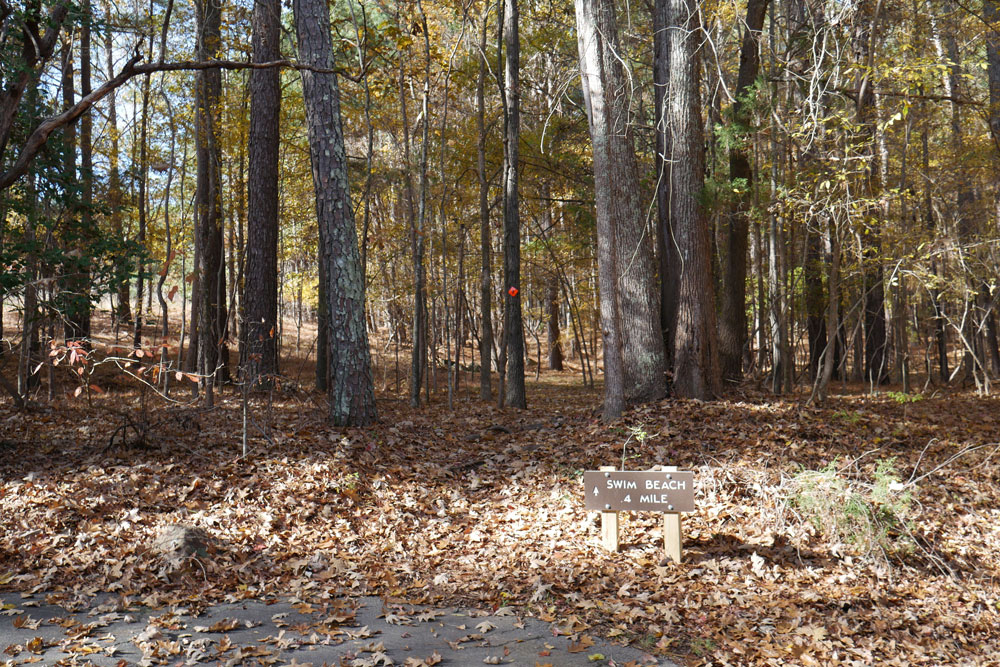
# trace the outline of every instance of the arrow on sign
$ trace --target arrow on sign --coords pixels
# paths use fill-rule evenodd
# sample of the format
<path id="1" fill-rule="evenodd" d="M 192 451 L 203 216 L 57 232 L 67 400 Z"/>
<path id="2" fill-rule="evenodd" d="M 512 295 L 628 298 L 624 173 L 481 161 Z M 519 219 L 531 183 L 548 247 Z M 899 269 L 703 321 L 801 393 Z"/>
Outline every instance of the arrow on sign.
<path id="1" fill-rule="evenodd" d="M 597 487 L 595 486 L 594 488 L 593 495 L 597 496 L 598 494 L 599 496 L 599 491 Z"/>

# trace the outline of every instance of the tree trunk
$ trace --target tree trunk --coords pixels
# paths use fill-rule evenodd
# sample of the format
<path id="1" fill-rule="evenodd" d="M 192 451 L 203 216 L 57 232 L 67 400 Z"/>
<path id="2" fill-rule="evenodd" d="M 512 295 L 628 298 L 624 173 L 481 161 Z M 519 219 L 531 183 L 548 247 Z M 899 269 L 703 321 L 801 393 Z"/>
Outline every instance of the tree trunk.
<path id="1" fill-rule="evenodd" d="M 93 216 L 93 124 L 91 112 L 87 112 L 80 119 L 80 202 L 81 206 L 78 237 L 84 246 L 89 247 L 96 238 Z M 76 293 L 75 306 L 67 322 L 67 338 L 76 338 L 89 341 L 91 334 L 91 289 L 90 258 L 86 255 L 80 259 L 77 269 L 77 274 L 72 281 L 73 289 Z M 91 9 L 89 0 L 82 4 L 83 16 L 81 20 L 80 63 L 80 97 L 86 97 L 92 92 Z"/>
<path id="2" fill-rule="evenodd" d="M 196 270 L 198 285 L 198 370 L 201 375 L 205 406 L 210 408 L 214 403 L 214 389 L 220 364 L 220 348 L 224 335 L 225 317 L 219 317 L 225 308 L 224 284 L 222 278 L 223 265 L 221 193 L 221 150 L 218 137 L 218 112 L 221 93 L 221 74 L 219 70 L 210 69 L 199 72 L 196 95 L 197 177 L 196 199 L 198 262 Z M 202 60 L 218 57 L 221 45 L 221 4 L 210 0 L 199 0 L 196 4 L 196 16 L 199 26 L 198 57 Z"/>
<path id="3" fill-rule="evenodd" d="M 547 340 L 549 349 L 548 366 L 550 370 L 563 371 L 563 357 L 560 327 L 560 302 L 559 277 L 555 272 L 549 280 L 547 293 L 548 315 Z"/>
<path id="4" fill-rule="evenodd" d="M 330 352 L 330 322 L 328 304 L 328 272 L 326 254 L 322 245 L 318 249 L 317 267 L 318 273 L 316 363 L 316 389 L 323 392 L 329 392 Z"/>
<path id="5" fill-rule="evenodd" d="M 828 332 L 836 332 L 840 329 L 839 319 L 840 249 L 840 245 L 836 223 L 831 216 L 828 224 L 831 253 L 831 261 L 828 275 L 829 297 L 826 313 L 826 328 Z M 827 342 L 822 354 L 822 369 L 819 374 L 813 395 L 821 402 L 826 400 L 829 385 L 834 373 L 836 362 L 836 351 L 839 345 L 839 337 L 834 333 L 827 337 Z"/>
<path id="6" fill-rule="evenodd" d="M 995 149 L 992 154 L 992 161 L 994 168 L 994 199 L 993 203 L 994 225 L 1000 224 L 1000 191 L 997 187 L 1000 183 L 1000 11 L 995 0 L 984 0 L 983 5 L 984 16 L 990 27 L 986 34 L 988 97 L 989 104 L 987 118 Z M 1000 352 L 997 348 L 997 325 L 996 311 L 997 293 L 996 289 L 991 289 L 990 310 L 987 319 L 989 344 L 994 374 L 1000 374 Z"/>
<path id="7" fill-rule="evenodd" d="M 730 184 L 737 197 L 725 219 L 721 247 L 724 251 L 719 310 L 719 358 L 721 378 L 725 381 L 740 381 L 743 371 L 742 364 L 747 334 L 746 305 L 746 285 L 748 238 L 753 178 L 747 147 L 752 138 L 748 137 L 730 148 Z M 735 101 L 732 108 L 732 121 L 738 132 L 750 135 L 750 109 L 753 102 L 747 98 L 757 77 L 760 63 L 759 46 L 768 0 L 749 0 L 740 58 Z"/>
<path id="8" fill-rule="evenodd" d="M 59 281 L 60 302 L 62 302 L 60 315 L 65 322 L 64 335 L 67 340 L 81 339 L 82 332 L 76 327 L 81 299 L 79 278 L 76 265 L 69 257 L 73 249 L 79 247 L 81 239 L 76 218 L 81 212 L 80 203 L 76 196 L 75 192 L 79 185 L 76 160 L 77 138 L 76 123 L 70 123 L 63 127 L 63 153 L 62 186 L 68 198 L 66 204 L 70 215 L 69 219 L 58 233 L 66 258 L 60 272 Z M 73 46 L 72 34 L 65 36 L 62 51 L 62 99 L 64 111 L 75 105 L 75 94 Z"/>
<path id="9" fill-rule="evenodd" d="M 670 204 L 672 188 L 671 181 L 671 166 L 673 162 L 670 133 L 667 123 L 667 94 L 670 84 L 670 40 L 667 34 L 670 16 L 669 0 L 655 0 L 653 11 L 654 49 L 653 73 L 654 77 L 655 152 L 657 215 L 656 237 L 657 245 L 661 333 L 664 343 L 665 365 L 668 372 L 672 372 L 674 367 L 674 348 L 678 303 L 678 280 L 680 262 L 671 222 Z"/>
<path id="10" fill-rule="evenodd" d="M 302 70 L 302 76 L 321 249 L 326 259 L 326 285 L 330 342 L 329 351 L 330 419 L 336 425 L 364 426 L 372 423 L 376 417 L 373 382 L 364 308 L 364 283 L 350 194 L 340 109 L 340 94 L 336 74 Z M 294 10 L 300 62 L 320 68 L 334 68 L 329 11 L 323 0 L 295 0 Z"/>
<path id="11" fill-rule="evenodd" d="M 520 56 L 518 22 L 518 0 L 505 0 L 504 36 L 505 48 L 505 81 L 504 99 L 505 120 L 504 208 L 504 325 L 507 363 L 504 384 L 506 404 L 519 409 L 526 409 L 524 370 L 524 335 L 520 291 L 520 222 L 518 181 L 520 122 Z"/>
<path id="12" fill-rule="evenodd" d="M 479 188 L 480 244 L 481 260 L 480 287 L 481 333 L 479 346 L 480 358 L 480 399 L 488 401 L 492 399 L 491 376 L 492 365 L 493 331 L 491 312 L 492 301 L 491 290 L 491 258 L 489 200 L 489 185 L 486 167 L 485 95 L 487 28 L 487 14 L 484 9 L 479 44 L 480 50 L 479 67 L 476 86 L 476 98 L 477 112 L 476 119 L 478 139 L 477 146 L 477 173 Z"/>
<path id="13" fill-rule="evenodd" d="M 242 299 L 244 323 L 241 366 L 243 382 L 254 384 L 278 372 L 277 338 L 278 296 L 277 273 L 278 219 L 278 171 L 281 93 L 279 71 L 275 69 L 257 69 L 250 72 L 249 174 L 247 182 L 248 202 L 246 280 Z M 252 58 L 254 62 L 267 62 L 281 59 L 279 46 L 281 10 L 280 0 L 255 0 L 253 14 Z"/>
<path id="14" fill-rule="evenodd" d="M 704 146 L 698 86 L 699 55 L 698 50 L 702 37 L 698 22 L 698 9 L 695 0 L 666 0 L 668 6 L 667 29 L 661 37 L 669 40 L 671 77 L 664 113 L 670 138 L 671 153 L 670 183 L 671 187 L 670 218 L 680 266 L 671 266 L 668 279 L 678 284 L 678 303 L 674 338 L 674 391 L 681 397 L 709 399 L 720 393 L 716 320 L 711 265 L 709 228 L 701 200 L 704 184 Z"/>
<path id="15" fill-rule="evenodd" d="M 597 229 L 598 282 L 600 295 L 600 319 L 604 342 L 605 370 L 605 402 L 603 415 L 605 420 L 618 419 L 626 404 L 659 400 L 666 392 L 663 338 L 659 328 L 654 265 L 651 245 L 646 234 L 627 98 L 628 90 L 621 60 L 614 3 L 610 0 L 575 0 L 582 83 L 593 147 Z"/>
<path id="16" fill-rule="evenodd" d="M 147 143 L 150 85 L 150 74 L 146 74 L 143 78 L 142 89 L 142 107 L 140 120 L 138 192 L 138 232 L 136 240 L 141 249 L 145 250 L 148 212 L 148 199 L 147 195 L 148 175 L 148 154 Z M 143 305 L 145 262 L 141 258 L 137 261 L 136 290 L 136 298 L 134 315 L 133 346 L 137 348 L 141 346 L 144 310 Z"/>
<path id="17" fill-rule="evenodd" d="M 122 193 L 119 166 L 119 132 L 117 124 L 117 98 L 116 91 L 112 90 L 108 96 L 107 123 L 110 142 L 108 185 L 108 203 L 112 232 L 117 240 L 124 240 L 121 211 L 122 205 Z M 117 291 L 117 304 L 113 319 L 116 327 L 116 339 L 118 328 L 122 324 L 128 324 L 131 320 L 131 310 L 129 298 L 129 289 L 127 280 L 121 283 Z M 110 28 L 105 37 L 106 79 L 114 76 L 113 40 Z"/>
<path id="18" fill-rule="evenodd" d="M 887 381 L 889 377 L 887 330 L 884 301 L 884 284 L 881 247 L 880 218 L 883 212 L 881 205 L 876 203 L 881 196 L 882 186 L 878 164 L 875 157 L 876 123 L 874 116 L 874 95 L 870 78 L 872 73 L 874 37 L 878 16 L 876 12 L 881 5 L 873 6 L 872 0 L 861 0 L 854 18 L 852 41 L 856 63 L 859 68 L 856 82 L 857 94 L 855 112 L 855 123 L 858 128 L 858 149 L 864 169 L 861 179 L 860 190 L 865 231 L 862 235 L 864 267 L 864 376 L 866 381 L 874 385 Z"/>

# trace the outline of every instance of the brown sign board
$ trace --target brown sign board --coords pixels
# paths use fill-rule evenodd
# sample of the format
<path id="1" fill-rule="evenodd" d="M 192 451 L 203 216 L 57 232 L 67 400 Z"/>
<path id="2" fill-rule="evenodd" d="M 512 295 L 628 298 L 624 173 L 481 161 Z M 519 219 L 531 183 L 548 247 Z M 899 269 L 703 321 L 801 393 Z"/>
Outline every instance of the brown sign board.
<path id="1" fill-rule="evenodd" d="M 695 473 L 688 471 L 585 471 L 584 480 L 586 501 L 584 509 L 606 511 L 632 511 L 691 512 L 695 510 L 693 481 Z"/>

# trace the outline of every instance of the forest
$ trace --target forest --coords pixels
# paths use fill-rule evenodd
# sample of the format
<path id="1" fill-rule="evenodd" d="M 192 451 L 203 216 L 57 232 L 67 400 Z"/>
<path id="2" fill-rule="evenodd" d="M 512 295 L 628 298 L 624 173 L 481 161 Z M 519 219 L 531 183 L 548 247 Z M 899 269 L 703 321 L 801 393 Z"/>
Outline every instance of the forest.
<path id="1" fill-rule="evenodd" d="M 204 600 L 316 593 L 302 569 L 316 557 L 346 595 L 375 594 L 422 605 L 464 600 L 542 618 L 580 642 L 587 632 L 687 664 L 976 664 L 998 659 L 999 434 L 993 385 L 1000 377 L 1000 9 L 994 0 L 495 0 L 0 0 L 0 537 L 0 591 L 115 591 L 161 603 L 199 591 Z M 632 515 L 623 523 L 623 551 L 603 553 L 594 514 L 582 510 L 582 471 L 608 465 L 639 470 L 665 464 L 695 471 L 698 509 L 686 519 L 684 564 L 662 562 L 656 515 Z M 172 523 L 197 525 L 217 541 L 212 560 L 156 565 L 145 556 L 150 537 Z M 532 520 L 552 527 L 552 539 L 523 526 Z"/>

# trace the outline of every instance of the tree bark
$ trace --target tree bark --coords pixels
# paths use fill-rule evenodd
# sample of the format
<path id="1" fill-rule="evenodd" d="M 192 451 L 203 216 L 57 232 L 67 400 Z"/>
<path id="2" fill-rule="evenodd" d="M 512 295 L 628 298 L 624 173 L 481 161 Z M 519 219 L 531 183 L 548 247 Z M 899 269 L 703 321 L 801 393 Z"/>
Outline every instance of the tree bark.
<path id="1" fill-rule="evenodd" d="M 196 270 L 198 285 L 198 370 L 200 374 L 205 406 L 210 408 L 214 403 L 214 389 L 221 360 L 220 351 L 224 336 L 225 317 L 219 315 L 225 311 L 225 296 L 222 275 L 223 268 L 221 186 L 221 150 L 218 135 L 218 112 L 221 93 L 221 72 L 215 68 L 201 71 L 198 78 L 196 98 L 197 173 L 196 200 L 198 262 Z M 195 3 L 196 17 L 199 25 L 198 58 L 204 60 L 218 56 L 221 45 L 221 4 L 213 0 L 199 0 Z"/>
<path id="2" fill-rule="evenodd" d="M 491 259 L 489 202 L 489 183 L 486 168 L 485 87 L 487 67 L 486 53 L 487 37 L 487 13 L 484 8 L 479 44 L 480 54 L 476 88 L 476 98 L 477 112 L 476 118 L 478 139 L 477 146 L 477 173 L 479 188 L 480 245 L 481 261 L 480 293 L 481 331 L 479 347 L 480 357 L 480 399 L 488 401 L 492 399 L 491 377 L 493 340 L 491 281 L 492 272 Z"/>
<path id="3" fill-rule="evenodd" d="M 377 418 L 364 308 L 364 285 L 350 193 L 340 109 L 340 94 L 336 74 L 303 70 L 302 76 L 321 249 L 325 256 L 329 336 L 329 373 L 330 419 L 336 425 L 366 426 Z M 333 58 L 329 11 L 324 0 L 294 0 L 294 11 L 300 58 L 305 63 L 333 69 Z"/>
<path id="4" fill-rule="evenodd" d="M 520 61 L 518 0 L 505 0 L 504 39 L 505 44 L 504 107 L 505 112 L 504 213 L 504 336 L 506 344 L 505 404 L 520 409 L 526 409 L 524 370 L 524 335 L 520 291 L 520 222 L 518 180 L 519 162 L 520 114 Z"/>
<path id="5" fill-rule="evenodd" d="M 278 225 L 278 175 L 281 95 L 279 71 L 275 69 L 259 69 L 250 71 L 250 121 L 248 147 L 249 158 L 247 188 L 248 200 L 246 275 L 242 299 L 244 324 L 241 366 L 243 382 L 269 384 L 267 377 L 278 373 L 277 337 L 278 299 L 277 268 Z M 267 62 L 279 59 L 281 6 L 280 0 L 255 0 L 253 14 L 252 58 L 254 62 Z"/>
<path id="6" fill-rule="evenodd" d="M 671 78 L 663 112 L 670 137 L 670 182 L 671 188 L 670 217 L 679 266 L 671 266 L 667 279 L 678 283 L 678 301 L 675 332 L 673 337 L 674 359 L 674 389 L 677 396 L 704 399 L 714 398 L 720 391 L 716 319 L 712 278 L 708 222 L 700 200 L 704 186 L 704 146 L 698 84 L 700 31 L 698 6 L 695 0 L 668 0 L 667 27 L 661 38 L 668 39 Z"/>
<path id="7" fill-rule="evenodd" d="M 658 319 L 654 262 L 640 199 L 638 176 L 627 97 L 628 92 L 622 62 L 614 4 L 611 0 L 575 0 L 582 83 L 593 147 L 597 229 L 598 282 L 600 297 L 600 319 L 604 345 L 605 369 L 605 401 L 603 415 L 605 420 L 618 419 L 626 405 L 657 400 L 666 392 L 664 346 Z"/>
<path id="8" fill-rule="evenodd" d="M 59 288 L 62 305 L 60 314 L 64 321 L 64 335 L 67 340 L 80 340 L 82 333 L 77 326 L 78 320 L 78 311 L 82 298 L 78 269 L 70 254 L 74 248 L 78 248 L 82 239 L 76 218 L 82 213 L 80 202 L 75 193 L 80 184 L 77 172 L 76 152 L 77 148 L 77 130 L 75 122 L 63 127 L 63 158 L 62 185 L 68 199 L 66 205 L 69 210 L 70 218 L 60 231 L 60 240 L 68 261 L 64 263 L 61 271 Z M 72 108 L 75 103 L 75 90 L 73 45 L 72 34 L 65 36 L 62 51 L 62 91 L 63 110 Z"/>
<path id="9" fill-rule="evenodd" d="M 660 298 L 660 328 L 664 343 L 665 365 L 668 372 L 672 373 L 674 365 L 674 347 L 678 302 L 678 280 L 680 259 L 673 233 L 670 214 L 672 150 L 671 145 L 671 134 L 667 125 L 667 94 L 670 84 L 670 40 L 667 33 L 670 18 L 668 0 L 655 0 L 653 10 L 654 46 L 653 74 L 654 78 L 655 154 L 654 164 L 656 173 L 657 228 L 656 232 Z"/>
<path id="10" fill-rule="evenodd" d="M 136 240 L 141 249 L 145 250 L 148 210 L 147 186 L 148 182 L 148 144 L 147 140 L 149 108 L 150 84 L 150 74 L 146 74 L 143 78 L 142 87 L 142 107 L 140 120 L 138 192 L 138 232 Z M 144 260 L 140 257 L 136 265 L 136 298 L 134 315 L 133 346 L 137 348 L 141 346 L 141 340 L 143 325 L 143 305 L 144 273 L 146 269 Z"/>
<path id="11" fill-rule="evenodd" d="M 881 1 L 873 7 L 873 0 L 861 0 L 854 18 L 852 41 L 856 63 L 859 68 L 856 81 L 857 94 L 855 112 L 855 124 L 859 128 L 858 145 L 864 170 L 861 178 L 860 191 L 864 200 L 862 210 L 866 229 L 863 235 L 864 283 L 864 366 L 865 380 L 872 384 L 881 384 L 889 379 L 887 328 L 884 301 L 884 280 L 881 252 L 880 205 L 876 203 L 881 196 L 882 185 L 875 150 L 876 131 L 874 113 L 874 94 L 870 78 L 873 70 L 873 55 L 874 37 Z"/>
<path id="12" fill-rule="evenodd" d="M 80 147 L 80 214 L 78 236 L 83 245 L 89 247 L 96 238 L 93 216 L 93 122 L 91 113 L 86 113 L 80 119 L 79 143 Z M 71 282 L 76 297 L 73 309 L 67 321 L 66 337 L 89 340 L 91 336 L 91 290 L 90 257 L 85 255 L 78 264 L 76 274 Z M 81 28 L 80 55 L 80 95 L 84 98 L 92 93 L 91 6 L 89 0 L 82 4 L 83 14 Z"/>
<path id="13" fill-rule="evenodd" d="M 725 219 L 721 244 L 725 254 L 722 265 L 718 328 L 720 372 L 723 380 L 735 382 L 742 378 L 744 349 L 747 341 L 746 296 L 747 252 L 753 177 L 747 146 L 751 140 L 750 113 L 753 101 L 747 98 L 760 70 L 760 36 L 769 0 L 750 0 L 748 4 L 735 93 L 736 100 L 732 108 L 732 122 L 740 133 L 748 136 L 734 145 L 729 152 L 730 184 L 736 194 L 734 203 Z"/>
<path id="14" fill-rule="evenodd" d="M 112 232 L 117 240 L 124 239 L 121 210 L 122 206 L 122 192 L 119 165 L 119 132 L 117 124 L 117 97 L 116 90 L 112 90 L 108 96 L 107 121 L 110 142 L 108 185 L 108 203 Z M 117 307 L 113 318 L 116 328 L 116 340 L 118 328 L 122 324 L 130 323 L 131 317 L 128 282 L 123 280 L 117 291 Z M 110 29 L 105 35 L 106 79 L 114 77 L 113 39 Z"/>

